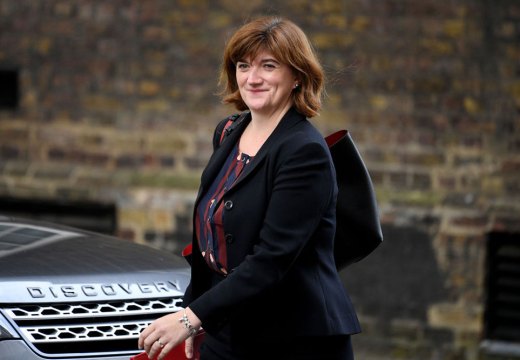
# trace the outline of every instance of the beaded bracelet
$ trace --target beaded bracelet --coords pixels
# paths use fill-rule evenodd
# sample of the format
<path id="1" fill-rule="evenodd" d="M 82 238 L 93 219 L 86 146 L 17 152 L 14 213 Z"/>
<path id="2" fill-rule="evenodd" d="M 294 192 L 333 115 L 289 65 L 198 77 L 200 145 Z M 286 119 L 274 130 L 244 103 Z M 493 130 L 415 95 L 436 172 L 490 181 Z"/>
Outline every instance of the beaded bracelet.
<path id="1" fill-rule="evenodd" d="M 179 320 L 179 322 L 181 322 L 185 328 L 186 329 L 188 330 L 189 336 L 192 336 L 197 333 L 197 329 L 194 327 L 192 325 L 190 321 L 187 316 L 186 310 L 183 311 L 183 315 Z"/>

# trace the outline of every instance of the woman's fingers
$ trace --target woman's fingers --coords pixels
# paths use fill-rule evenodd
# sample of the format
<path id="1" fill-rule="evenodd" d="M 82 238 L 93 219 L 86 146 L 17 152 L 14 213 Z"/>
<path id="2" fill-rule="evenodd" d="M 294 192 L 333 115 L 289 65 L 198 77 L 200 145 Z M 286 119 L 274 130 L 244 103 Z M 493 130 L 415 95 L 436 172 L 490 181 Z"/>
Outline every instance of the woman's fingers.
<path id="1" fill-rule="evenodd" d="M 160 339 L 155 340 L 154 335 L 150 335 L 152 336 L 147 337 L 145 341 L 144 342 L 144 351 L 148 353 L 150 355 L 155 349 L 155 352 L 159 349 L 165 345 L 163 342 L 161 347 Z M 148 357 L 153 358 L 153 355 Z"/>
<path id="2" fill-rule="evenodd" d="M 191 336 L 187 338 L 185 342 L 185 353 L 187 358 L 190 359 L 193 357 L 194 338 L 194 336 Z"/>
<path id="3" fill-rule="evenodd" d="M 152 325 L 154 324 L 152 323 L 153 324 L 147 327 L 147 328 L 143 330 L 139 336 L 139 340 L 137 344 L 139 347 L 139 349 L 143 349 L 147 352 L 152 346 L 154 342 L 158 339 L 157 335 L 154 334 L 155 330 Z"/>
<path id="4" fill-rule="evenodd" d="M 145 329 L 141 333 L 139 337 L 138 344 L 139 348 L 144 349 L 150 359 L 156 359 L 161 360 L 177 345 L 184 341 L 188 336 L 189 332 L 180 320 L 183 313 L 181 312 L 177 312 L 159 318 L 154 321 Z M 191 359 L 193 355 L 188 355 L 189 353 L 193 354 L 193 341 L 191 338 L 191 348 L 190 353 L 187 352 L 188 348 L 185 349 L 187 356 Z"/>
<path id="5" fill-rule="evenodd" d="M 169 350 L 165 352 L 166 348 L 169 347 L 168 344 L 162 343 L 160 339 L 156 341 L 155 341 L 147 352 L 149 358 L 152 359 L 161 359 L 167 354 Z"/>
<path id="6" fill-rule="evenodd" d="M 154 331 L 153 324 L 153 322 L 151 325 L 146 328 L 140 333 L 138 341 L 138 348 L 140 349 L 144 349 L 145 347 L 145 340 L 147 340 L 150 334 Z"/>

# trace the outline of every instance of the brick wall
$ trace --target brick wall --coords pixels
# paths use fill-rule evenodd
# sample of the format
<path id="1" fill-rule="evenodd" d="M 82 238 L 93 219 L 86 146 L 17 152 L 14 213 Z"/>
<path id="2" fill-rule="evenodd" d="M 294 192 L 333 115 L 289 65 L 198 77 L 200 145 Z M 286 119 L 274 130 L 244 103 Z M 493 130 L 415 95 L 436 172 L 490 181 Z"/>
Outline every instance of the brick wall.
<path id="1" fill-rule="evenodd" d="M 313 41 L 328 74 L 328 94 L 321 116 L 314 121 L 324 133 L 347 127 L 359 146 L 375 182 L 387 241 L 372 257 L 342 273 L 364 322 L 365 334 L 355 338 L 358 351 L 363 359 L 476 359 L 483 326 L 485 240 L 490 231 L 520 232 L 520 129 L 520 4 L 513 0 L 460 0 L 448 1 L 377 0 L 314 1 L 288 0 L 276 4 L 263 0 L 252 0 L 240 5 L 230 0 L 122 1 L 60 1 L 0 0 L 0 69 L 18 70 L 20 103 L 16 110 L 0 109 L 0 196 L 116 203 L 120 236 L 177 252 L 189 238 L 191 209 L 201 170 L 210 153 L 210 134 L 217 120 L 234 110 L 220 105 L 216 95 L 217 71 L 224 42 L 234 28 L 246 19 L 259 14 L 281 14 L 300 24 Z"/>

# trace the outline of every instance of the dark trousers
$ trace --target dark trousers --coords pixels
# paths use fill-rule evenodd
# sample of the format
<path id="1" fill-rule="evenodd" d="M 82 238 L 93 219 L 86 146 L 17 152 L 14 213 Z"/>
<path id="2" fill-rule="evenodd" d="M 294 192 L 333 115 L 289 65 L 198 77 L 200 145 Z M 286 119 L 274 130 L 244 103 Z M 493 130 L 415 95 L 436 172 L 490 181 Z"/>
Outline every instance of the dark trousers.
<path id="1" fill-rule="evenodd" d="M 309 337 L 292 338 L 278 343 L 259 343 L 246 349 L 242 348 L 236 351 L 232 350 L 230 346 L 221 343 L 208 335 L 201 347 L 201 360 L 309 360 L 354 360 L 352 345 L 350 336 L 346 335 L 339 335 L 337 336 Z"/>

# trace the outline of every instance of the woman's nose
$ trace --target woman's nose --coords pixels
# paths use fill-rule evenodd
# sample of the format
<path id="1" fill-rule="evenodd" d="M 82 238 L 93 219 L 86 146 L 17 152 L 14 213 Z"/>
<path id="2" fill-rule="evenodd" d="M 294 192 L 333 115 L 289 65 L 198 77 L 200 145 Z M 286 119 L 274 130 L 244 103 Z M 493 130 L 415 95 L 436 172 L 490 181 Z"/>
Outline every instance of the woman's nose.
<path id="1" fill-rule="evenodd" d="M 249 83 L 252 84 L 256 84 L 261 82 L 262 80 L 260 72 L 259 74 L 259 69 L 256 67 L 252 67 L 249 73 L 248 80 Z"/>

